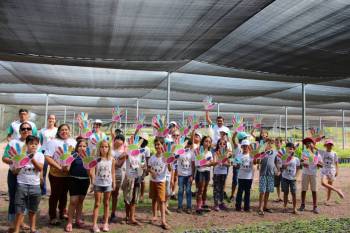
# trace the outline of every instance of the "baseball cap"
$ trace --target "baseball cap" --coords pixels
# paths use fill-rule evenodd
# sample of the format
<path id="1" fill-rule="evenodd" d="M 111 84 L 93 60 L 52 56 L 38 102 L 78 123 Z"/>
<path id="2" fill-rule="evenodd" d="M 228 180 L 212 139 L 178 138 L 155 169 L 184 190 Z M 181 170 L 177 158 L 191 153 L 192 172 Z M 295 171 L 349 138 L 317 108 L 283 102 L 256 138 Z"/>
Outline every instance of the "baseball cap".
<path id="1" fill-rule="evenodd" d="M 324 144 L 324 145 L 328 145 L 329 144 L 334 145 L 334 143 L 332 139 L 327 139 Z"/>
<path id="2" fill-rule="evenodd" d="M 201 133 L 197 131 L 195 131 L 195 134 L 199 136 L 201 139 L 203 137 Z"/>
<path id="3" fill-rule="evenodd" d="M 97 119 L 93 122 L 96 124 L 102 124 L 102 121 L 99 119 Z"/>
<path id="4" fill-rule="evenodd" d="M 249 140 L 246 139 L 241 142 L 241 146 L 249 146 L 250 144 Z"/>
<path id="5" fill-rule="evenodd" d="M 313 142 L 311 143 L 316 144 L 315 140 L 311 137 L 306 137 L 308 138 L 304 138 L 302 141 L 304 145 L 305 144 L 309 142 Z"/>
<path id="6" fill-rule="evenodd" d="M 250 136 L 250 135 L 245 132 L 239 132 L 237 135 L 238 140 L 242 140 Z"/>
<path id="7" fill-rule="evenodd" d="M 219 130 L 219 132 L 223 132 L 227 134 L 229 134 L 230 131 L 229 128 L 228 128 L 225 126 L 221 127 Z"/>

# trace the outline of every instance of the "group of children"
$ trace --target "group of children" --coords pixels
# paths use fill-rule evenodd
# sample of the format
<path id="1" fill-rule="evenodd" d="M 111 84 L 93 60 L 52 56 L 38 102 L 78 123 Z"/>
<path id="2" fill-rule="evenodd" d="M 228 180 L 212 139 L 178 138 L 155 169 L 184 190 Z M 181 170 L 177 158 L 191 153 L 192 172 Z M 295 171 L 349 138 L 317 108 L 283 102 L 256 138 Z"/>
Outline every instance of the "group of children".
<path id="1" fill-rule="evenodd" d="M 60 172 L 56 178 L 51 176 L 51 179 L 58 179 L 60 174 L 67 173 L 70 198 L 65 232 L 73 232 L 73 220 L 75 216 L 77 227 L 83 227 L 83 203 L 90 185 L 90 192 L 94 192 L 95 203 L 93 209 L 92 232 L 109 231 L 109 222 L 116 222 L 117 216 L 116 212 L 120 189 L 122 190 L 125 207 L 125 220 L 128 224 L 141 225 L 136 219 L 136 206 L 140 198 L 143 198 L 145 177 L 149 175 L 149 197 L 152 201 L 152 214 L 151 223 L 157 224 L 159 211 L 161 216 L 161 228 L 171 229 L 166 220 L 168 209 L 168 200 L 173 193 L 174 181 L 177 177 L 178 187 L 178 205 L 177 212 L 192 214 L 192 182 L 195 181 L 196 193 L 195 213 L 201 215 L 212 210 L 217 211 L 229 209 L 224 202 L 226 180 L 231 166 L 234 172 L 233 181 L 238 187 L 234 206 L 237 211 L 251 212 L 250 197 L 255 170 L 259 170 L 259 200 L 258 215 L 273 212 L 269 207 L 269 195 L 277 188 L 280 201 L 280 189 L 283 193 L 284 212 L 287 212 L 288 197 L 291 192 L 294 214 L 305 210 L 305 198 L 309 185 L 312 192 L 314 214 L 319 212 L 317 205 L 317 171 L 320 167 L 322 184 L 327 190 L 327 205 L 331 196 L 331 191 L 335 191 L 342 199 L 344 195 L 341 190 L 334 187 L 333 183 L 339 172 L 336 153 L 332 149 L 334 144 L 332 140 L 326 140 L 324 144 L 326 150 L 317 149 L 315 138 L 306 138 L 302 141 L 305 149 L 300 159 L 295 154 L 296 145 L 288 141 L 284 148 L 280 137 L 274 140 L 263 134 L 259 141 L 261 150 L 257 153 L 255 143 L 246 132 L 234 132 L 231 139 L 227 128 L 220 126 L 214 142 L 210 135 L 203 135 L 197 130 L 192 130 L 191 138 L 184 138 L 182 153 L 165 149 L 172 148 L 179 143 L 179 130 L 176 124 L 172 125 L 168 135 L 156 136 L 154 140 L 154 152 L 152 156 L 148 147 L 149 136 L 144 133 L 136 133 L 127 140 L 121 131 L 114 132 L 110 141 L 104 136 L 93 139 L 79 137 L 73 140 L 69 135 L 69 126 L 65 124 L 58 127 L 57 136 L 48 146 L 48 150 L 44 153 L 38 152 L 40 139 L 27 133 L 31 130 L 31 125 L 25 122 L 19 126 L 21 137 L 16 141 L 10 141 L 2 160 L 10 166 L 9 177 L 15 175 L 17 179 L 14 203 L 17 215 L 12 232 L 18 232 L 22 223 L 25 210 L 29 213 L 31 232 L 36 232 L 35 216 L 40 200 L 40 176 L 44 163 L 44 155 L 51 168 Z M 14 150 L 16 143 L 26 144 L 26 150 L 29 160 L 24 166 L 14 166 L 14 158 L 21 152 Z M 73 163 L 66 165 L 58 164 L 54 159 L 67 151 L 62 144 L 69 142 L 74 149 L 70 151 L 74 158 Z M 296 176 L 302 168 L 301 206 L 297 211 L 296 195 L 297 191 Z M 208 208 L 207 195 L 212 173 L 214 208 Z M 97 223 L 101 200 L 103 199 L 103 225 L 101 229 Z M 84 163 L 86 157 L 92 155 L 96 158 L 94 166 L 86 167 Z M 51 195 L 58 190 L 51 182 Z M 183 208 L 184 193 L 186 197 L 186 208 Z M 52 210 L 56 214 L 57 199 Z M 112 198 L 112 211 L 108 210 Z M 169 150 L 173 159 L 169 161 Z M 230 197 L 234 198 L 234 189 Z"/>

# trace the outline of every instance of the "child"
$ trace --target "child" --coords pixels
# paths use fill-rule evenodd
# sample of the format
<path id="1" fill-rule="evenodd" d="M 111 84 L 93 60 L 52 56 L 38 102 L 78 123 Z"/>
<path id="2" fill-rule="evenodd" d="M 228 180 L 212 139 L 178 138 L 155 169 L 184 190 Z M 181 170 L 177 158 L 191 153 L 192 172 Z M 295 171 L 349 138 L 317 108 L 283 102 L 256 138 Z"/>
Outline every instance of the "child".
<path id="1" fill-rule="evenodd" d="M 274 176 L 276 168 L 277 161 L 276 160 L 277 152 L 272 150 L 273 143 L 274 143 L 272 139 L 268 138 L 266 138 L 265 143 L 265 152 L 262 153 L 262 157 L 256 160 L 257 164 L 260 164 L 260 168 L 259 189 L 260 194 L 259 197 L 259 207 L 258 214 L 260 215 L 264 215 L 264 211 L 272 214 L 272 210 L 268 208 L 267 207 L 269 196 L 269 194 L 274 192 Z M 277 168 L 277 172 L 279 172 L 278 170 Z"/>
<path id="2" fill-rule="evenodd" d="M 323 168 L 321 170 L 321 178 L 322 186 L 323 186 L 328 189 L 327 190 L 327 199 L 325 203 L 325 205 L 329 205 L 329 201 L 331 196 L 331 192 L 332 190 L 336 192 L 339 196 L 339 197 L 343 199 L 344 195 L 342 191 L 338 189 L 333 186 L 333 183 L 335 179 L 338 175 L 339 170 L 338 165 L 338 160 L 336 152 L 332 151 L 332 149 L 334 145 L 333 140 L 330 139 L 325 141 L 324 146 L 326 147 L 326 151 L 319 150 L 320 153 L 324 164 Z"/>
<path id="3" fill-rule="evenodd" d="M 198 183 L 197 185 L 198 189 L 196 199 L 197 199 L 196 212 L 198 214 L 203 214 L 203 211 L 210 211 L 208 205 L 206 205 L 206 201 L 207 189 L 210 179 L 210 166 L 212 166 L 213 157 L 210 149 L 212 144 L 212 139 L 208 136 L 204 136 L 201 141 L 201 147 L 203 147 L 204 151 L 204 159 L 207 160 L 206 164 L 201 166 L 197 160 L 196 156 L 192 162 L 192 166 L 196 166 L 197 170 L 196 175 L 196 179 L 198 179 Z M 198 151 L 201 148 L 197 148 Z"/>
<path id="4" fill-rule="evenodd" d="M 141 132 L 140 138 L 144 139 L 143 140 L 142 144 L 140 146 L 144 151 L 144 156 L 146 160 L 146 166 L 147 168 L 148 161 L 150 157 L 151 153 L 150 149 L 148 146 L 149 137 L 148 134 L 143 132 L 142 134 Z M 149 172 L 145 171 L 141 178 L 142 178 L 141 181 L 140 198 L 139 197 L 141 203 L 144 199 L 145 183 L 145 177 L 149 174 L 147 173 Z"/>
<path id="5" fill-rule="evenodd" d="M 282 171 L 282 160 L 280 156 L 278 156 L 276 157 L 277 163 L 276 162 L 277 170 L 278 168 L 281 172 L 280 172 L 277 174 L 275 174 L 274 179 L 274 186 L 276 189 L 277 193 L 277 197 L 276 202 L 280 202 L 282 201 L 281 196 L 281 185 Z M 281 150 L 282 148 L 282 139 L 281 137 L 277 137 L 276 139 L 275 137 L 275 147 L 277 152 Z"/>
<path id="6" fill-rule="evenodd" d="M 289 191 L 290 191 L 292 195 L 293 209 L 293 214 L 297 214 L 296 203 L 296 180 L 297 174 L 300 168 L 300 160 L 296 157 L 294 155 L 295 147 L 293 143 L 290 142 L 286 144 L 286 152 L 288 155 L 287 160 L 283 162 L 283 167 L 281 184 L 282 190 L 284 194 L 283 198 L 284 204 L 284 212 L 287 212 L 288 197 Z"/>
<path id="7" fill-rule="evenodd" d="M 171 171 L 171 167 L 170 164 L 167 165 L 164 160 L 163 154 L 164 152 L 164 138 L 156 137 L 154 141 L 155 151 L 156 149 L 156 154 L 149 159 L 148 170 L 151 176 L 150 187 L 150 191 L 149 195 L 152 200 L 152 223 L 155 223 L 157 219 L 157 206 L 159 205 L 161 210 L 162 228 L 166 230 L 170 229 L 170 226 L 167 224 L 165 216 L 166 203 L 166 175 L 167 171 Z"/>
<path id="8" fill-rule="evenodd" d="M 113 141 L 114 141 L 113 146 L 112 156 L 113 156 L 116 162 L 115 167 L 116 168 L 115 173 L 116 186 L 112 192 L 112 209 L 110 218 L 110 222 L 112 222 L 116 223 L 117 221 L 116 211 L 118 202 L 119 191 L 124 179 L 125 175 L 125 159 L 127 155 L 125 151 L 125 138 L 123 134 L 116 134 Z"/>
<path id="9" fill-rule="evenodd" d="M 186 145 L 186 149 L 188 149 L 188 151 L 186 152 L 177 159 L 178 191 L 178 208 L 177 212 L 180 213 L 182 212 L 183 204 L 183 198 L 184 190 L 186 193 L 186 201 L 187 207 L 185 211 L 187 214 L 191 214 L 192 210 L 192 198 L 191 187 L 195 170 L 193 166 L 192 165 L 193 155 L 194 157 L 193 151 L 189 149 L 192 147 L 192 141 L 189 140 Z"/>
<path id="10" fill-rule="evenodd" d="M 93 223 L 92 232 L 100 232 L 100 228 L 97 224 L 99 209 L 102 193 L 104 198 L 103 201 L 104 208 L 103 223 L 104 221 L 103 227 L 103 231 L 105 232 L 109 231 L 108 221 L 109 209 L 109 200 L 111 195 L 111 191 L 115 189 L 115 161 L 112 156 L 111 147 L 107 141 L 104 140 L 99 143 L 97 151 L 97 155 L 101 160 L 97 164 L 95 168 L 95 177 L 93 177 L 94 183 L 93 181 L 94 187 L 95 197 L 95 201 L 93 213 Z"/>
<path id="11" fill-rule="evenodd" d="M 246 139 L 241 142 L 241 152 L 238 153 L 235 157 L 234 163 L 235 167 L 239 167 L 238 174 L 238 189 L 236 199 L 236 206 L 235 204 L 236 211 L 241 211 L 242 196 L 244 191 L 244 211 L 249 212 L 250 212 L 250 193 L 254 175 L 254 166 L 253 159 L 250 155 L 249 146 L 250 146 L 250 142 Z"/>
<path id="12" fill-rule="evenodd" d="M 44 163 L 44 156 L 41 152 L 37 152 L 38 147 L 39 143 L 39 138 L 33 136 L 29 136 L 26 138 L 26 142 L 28 157 L 30 158 L 30 162 L 23 167 L 15 170 L 18 172 L 17 179 L 17 188 L 15 198 L 16 217 L 14 231 L 12 232 L 18 233 L 20 230 L 20 226 L 23 221 L 24 215 L 24 210 L 28 208 L 29 214 L 30 228 L 30 232 L 36 232 L 36 212 L 37 212 L 41 197 L 40 180 L 40 174 L 42 171 Z"/>
<path id="13" fill-rule="evenodd" d="M 309 163 L 309 161 L 305 161 L 303 158 L 309 156 L 303 152 L 302 159 L 303 170 L 302 177 L 302 184 L 301 201 L 301 205 L 299 209 L 299 211 L 303 211 L 305 210 L 305 206 L 306 192 L 308 189 L 309 183 L 312 192 L 313 206 L 313 213 L 318 214 L 319 212 L 317 205 L 317 168 L 322 167 L 322 160 L 321 156 L 317 153 L 317 149 L 315 147 L 316 142 L 313 138 L 309 137 L 304 139 L 303 138 L 303 143 L 306 147 L 306 151 L 307 150 L 315 156 L 317 160 L 317 164 L 313 163 Z"/>
<path id="14" fill-rule="evenodd" d="M 224 199 L 224 190 L 226 178 L 227 176 L 229 163 L 228 162 L 228 158 L 231 154 L 231 153 L 228 149 L 227 142 L 224 138 L 220 138 L 216 144 L 216 147 L 213 161 L 213 165 L 215 165 L 214 170 L 213 184 L 214 186 L 214 210 L 217 211 L 223 210 L 227 210 L 227 208 L 223 201 Z"/>

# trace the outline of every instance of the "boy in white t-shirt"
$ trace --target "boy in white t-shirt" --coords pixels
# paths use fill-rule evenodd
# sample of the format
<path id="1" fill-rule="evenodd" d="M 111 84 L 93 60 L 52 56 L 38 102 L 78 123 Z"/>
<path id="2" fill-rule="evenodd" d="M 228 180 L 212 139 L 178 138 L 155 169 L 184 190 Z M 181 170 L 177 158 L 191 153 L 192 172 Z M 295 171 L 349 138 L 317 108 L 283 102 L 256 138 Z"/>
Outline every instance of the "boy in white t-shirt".
<path id="1" fill-rule="evenodd" d="M 37 152 L 38 147 L 39 143 L 39 138 L 32 136 L 28 136 L 26 139 L 26 143 L 28 156 L 30 160 L 24 167 L 16 169 L 16 172 L 18 172 L 17 179 L 17 187 L 15 199 L 16 216 L 15 223 L 14 231 L 12 232 L 18 233 L 20 230 L 20 226 L 23 221 L 25 208 L 29 210 L 30 232 L 36 232 L 36 212 L 37 212 L 41 197 L 40 180 L 40 172 L 42 171 L 44 162 L 44 156 L 41 152 Z"/>

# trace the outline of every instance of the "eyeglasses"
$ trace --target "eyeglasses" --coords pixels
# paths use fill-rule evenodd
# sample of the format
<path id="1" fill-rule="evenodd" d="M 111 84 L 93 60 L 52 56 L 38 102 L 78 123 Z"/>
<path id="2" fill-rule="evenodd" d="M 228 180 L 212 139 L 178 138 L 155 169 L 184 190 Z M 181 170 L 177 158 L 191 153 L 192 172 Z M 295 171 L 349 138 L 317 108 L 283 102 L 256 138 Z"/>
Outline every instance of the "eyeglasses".
<path id="1" fill-rule="evenodd" d="M 181 135 L 172 135 L 172 137 L 179 137 Z"/>
<path id="2" fill-rule="evenodd" d="M 31 131 L 33 129 L 31 128 L 21 128 L 20 131 Z"/>
<path id="3" fill-rule="evenodd" d="M 219 143 L 219 145 L 224 146 L 228 145 L 226 144 L 228 143 Z"/>

